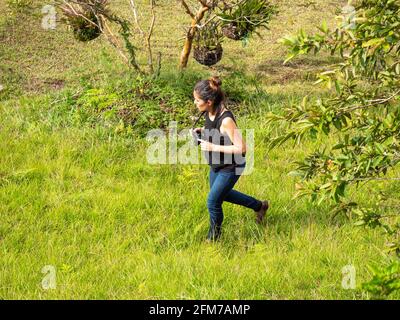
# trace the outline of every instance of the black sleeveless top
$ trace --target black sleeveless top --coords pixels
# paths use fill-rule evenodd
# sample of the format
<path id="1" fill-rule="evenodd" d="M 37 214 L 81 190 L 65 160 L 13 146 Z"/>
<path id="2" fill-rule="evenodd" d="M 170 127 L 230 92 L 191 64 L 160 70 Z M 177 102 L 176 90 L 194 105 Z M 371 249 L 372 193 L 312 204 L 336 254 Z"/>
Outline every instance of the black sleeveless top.
<path id="1" fill-rule="evenodd" d="M 220 128 L 223 120 L 227 117 L 231 117 L 236 124 L 235 117 L 231 111 L 227 110 L 221 114 L 217 113 L 214 120 L 211 120 L 208 115 L 208 112 L 205 112 L 205 121 L 204 140 L 208 141 L 214 144 L 220 145 L 224 145 L 228 146 L 233 144 L 228 135 L 220 133 Z M 245 163 L 245 154 L 230 154 L 219 152 L 215 152 L 205 151 L 205 156 L 209 164 L 214 171 L 234 171 L 236 167 L 244 167 Z"/>

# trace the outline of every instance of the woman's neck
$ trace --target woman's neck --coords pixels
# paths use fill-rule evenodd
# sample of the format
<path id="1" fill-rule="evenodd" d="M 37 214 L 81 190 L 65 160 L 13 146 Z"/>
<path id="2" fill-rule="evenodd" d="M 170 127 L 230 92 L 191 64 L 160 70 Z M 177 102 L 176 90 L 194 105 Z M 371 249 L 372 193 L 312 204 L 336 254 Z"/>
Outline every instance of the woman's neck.
<path id="1" fill-rule="evenodd" d="M 215 116 L 218 112 L 219 108 L 221 113 L 222 113 L 224 109 L 224 106 L 220 106 L 214 109 L 212 109 L 208 111 L 210 117 L 211 116 Z"/>

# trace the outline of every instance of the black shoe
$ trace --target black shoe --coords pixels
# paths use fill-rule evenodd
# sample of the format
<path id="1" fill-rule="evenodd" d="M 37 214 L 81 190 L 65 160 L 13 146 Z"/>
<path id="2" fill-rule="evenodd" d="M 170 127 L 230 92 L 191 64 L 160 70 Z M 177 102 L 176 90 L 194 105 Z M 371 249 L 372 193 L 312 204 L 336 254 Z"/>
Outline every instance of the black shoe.
<path id="1" fill-rule="evenodd" d="M 256 222 L 259 224 L 261 224 L 266 214 L 266 213 L 269 208 L 269 202 L 267 201 L 262 201 L 262 203 L 261 207 L 259 211 L 256 211 Z"/>

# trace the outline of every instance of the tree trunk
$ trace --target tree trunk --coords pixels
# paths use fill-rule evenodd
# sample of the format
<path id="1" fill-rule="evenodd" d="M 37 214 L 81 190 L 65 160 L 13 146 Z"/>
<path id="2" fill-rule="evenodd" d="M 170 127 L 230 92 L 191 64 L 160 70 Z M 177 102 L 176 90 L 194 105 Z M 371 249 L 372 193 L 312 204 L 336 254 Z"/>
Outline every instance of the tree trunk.
<path id="1" fill-rule="evenodd" d="M 189 30 L 187 34 L 184 46 L 181 54 L 179 66 L 181 70 L 187 67 L 188 60 L 191 52 L 194 37 L 196 33 L 197 27 L 196 25 L 202 20 L 205 14 L 210 8 L 211 7 L 206 6 L 202 6 L 192 20 L 190 29 Z"/>

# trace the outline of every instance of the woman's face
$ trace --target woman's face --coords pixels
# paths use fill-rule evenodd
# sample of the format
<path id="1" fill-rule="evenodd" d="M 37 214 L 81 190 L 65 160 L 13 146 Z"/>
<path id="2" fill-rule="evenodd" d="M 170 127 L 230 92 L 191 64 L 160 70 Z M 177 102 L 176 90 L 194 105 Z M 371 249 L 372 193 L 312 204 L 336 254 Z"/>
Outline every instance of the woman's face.
<path id="1" fill-rule="evenodd" d="M 194 98 L 194 102 L 199 111 L 203 112 L 204 111 L 210 111 L 212 107 L 212 101 L 209 100 L 207 101 L 202 100 L 200 96 L 198 95 L 196 91 L 194 91 L 193 94 Z"/>

